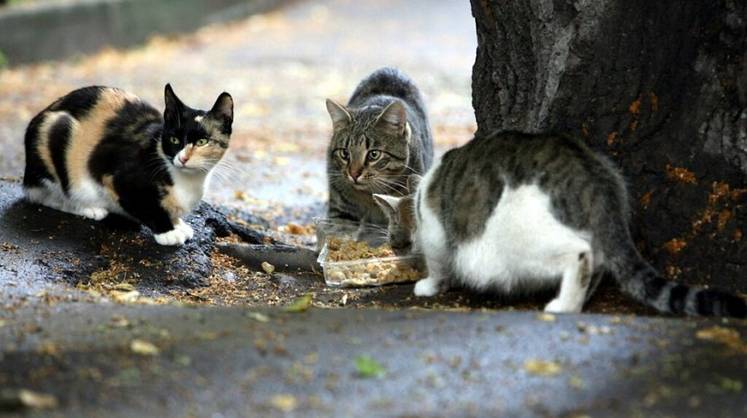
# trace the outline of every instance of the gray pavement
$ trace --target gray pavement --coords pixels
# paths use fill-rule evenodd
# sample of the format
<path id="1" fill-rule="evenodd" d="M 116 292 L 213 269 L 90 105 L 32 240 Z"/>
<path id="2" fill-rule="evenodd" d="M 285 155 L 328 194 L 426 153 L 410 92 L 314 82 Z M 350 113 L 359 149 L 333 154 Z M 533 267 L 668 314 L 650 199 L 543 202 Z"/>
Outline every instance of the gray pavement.
<path id="1" fill-rule="evenodd" d="M 707 321 L 681 321 L 661 318 L 619 317 L 599 315 L 572 315 L 547 318 L 530 312 L 462 313 L 362 310 L 310 310 L 298 313 L 237 308 L 203 308 L 108 306 L 64 304 L 43 315 L 22 310 L 5 319 L 0 335 L 5 347 L 0 363 L 3 388 L 23 388 L 54 396 L 59 406 L 50 410 L 35 410 L 28 416 L 92 417 L 177 416 L 214 417 L 549 417 L 741 417 L 747 415 L 745 341 L 707 339 L 721 330 L 746 333 L 747 326 Z M 13 395 L 5 394 L 6 411 Z"/>

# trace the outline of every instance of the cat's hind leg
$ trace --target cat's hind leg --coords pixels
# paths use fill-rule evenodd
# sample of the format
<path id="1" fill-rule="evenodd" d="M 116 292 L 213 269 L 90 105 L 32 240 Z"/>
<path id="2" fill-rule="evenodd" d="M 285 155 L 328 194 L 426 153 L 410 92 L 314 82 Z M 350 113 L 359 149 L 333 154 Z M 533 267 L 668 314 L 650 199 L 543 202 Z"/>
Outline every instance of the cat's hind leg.
<path id="1" fill-rule="evenodd" d="M 590 251 L 579 252 L 563 257 L 566 265 L 563 272 L 558 296 L 545 306 L 545 312 L 562 313 L 576 313 L 581 311 L 586 298 L 587 292 L 592 278 L 593 270 L 593 257 Z"/>
<path id="2" fill-rule="evenodd" d="M 46 206 L 56 210 L 98 221 L 104 218 L 108 215 L 108 211 L 101 207 L 82 205 L 76 201 L 67 196 L 57 184 L 45 179 L 44 184 L 39 186 L 27 187 L 25 190 L 26 198 L 31 202 Z"/>

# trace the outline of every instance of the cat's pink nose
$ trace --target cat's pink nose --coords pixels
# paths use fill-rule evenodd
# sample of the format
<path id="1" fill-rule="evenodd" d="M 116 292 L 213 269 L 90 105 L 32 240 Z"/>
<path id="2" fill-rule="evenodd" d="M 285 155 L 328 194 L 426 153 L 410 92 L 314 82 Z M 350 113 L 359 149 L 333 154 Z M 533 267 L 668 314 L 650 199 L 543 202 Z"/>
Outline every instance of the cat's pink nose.
<path id="1" fill-rule="evenodd" d="M 350 173 L 350 175 L 354 182 L 357 182 L 358 178 L 361 176 L 362 172 L 362 170 L 351 170 Z"/>
<path id="2" fill-rule="evenodd" d="M 178 157 L 181 164 L 185 165 L 189 158 L 183 155 L 181 155 Z"/>

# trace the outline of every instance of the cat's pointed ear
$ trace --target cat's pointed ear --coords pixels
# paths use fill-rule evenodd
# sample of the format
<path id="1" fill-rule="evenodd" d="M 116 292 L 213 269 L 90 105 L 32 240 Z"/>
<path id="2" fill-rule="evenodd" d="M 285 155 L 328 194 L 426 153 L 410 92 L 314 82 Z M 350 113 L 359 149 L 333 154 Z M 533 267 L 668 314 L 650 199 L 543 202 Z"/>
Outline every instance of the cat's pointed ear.
<path id="1" fill-rule="evenodd" d="M 407 182 L 407 188 L 409 193 L 411 194 L 415 193 L 416 190 L 422 179 L 422 176 L 421 176 L 417 174 L 412 174 L 408 177 Z"/>
<path id="2" fill-rule="evenodd" d="M 212 108 L 209 112 L 209 114 L 212 118 L 223 121 L 225 123 L 231 124 L 233 120 L 234 110 L 234 104 L 231 94 L 224 92 L 220 94 Z"/>
<path id="3" fill-rule="evenodd" d="M 345 107 L 341 105 L 330 99 L 326 99 L 326 107 L 329 113 L 333 123 L 333 129 L 336 130 L 347 125 L 352 121 L 352 117 Z"/>
<path id="4" fill-rule="evenodd" d="M 401 198 L 388 195 L 378 194 L 373 194 L 373 199 L 382 210 L 389 219 L 396 219 Z"/>
<path id="5" fill-rule="evenodd" d="M 164 111 L 164 119 L 167 125 L 172 125 L 178 127 L 180 126 L 181 116 L 184 106 L 180 99 L 175 94 L 170 84 L 166 84 L 164 91 L 165 110 Z"/>
<path id="6" fill-rule="evenodd" d="M 385 130 L 385 131 L 394 135 L 403 135 L 406 129 L 407 119 L 406 110 L 403 104 L 399 101 L 395 100 L 384 109 L 378 117 L 375 123 L 378 128 Z"/>

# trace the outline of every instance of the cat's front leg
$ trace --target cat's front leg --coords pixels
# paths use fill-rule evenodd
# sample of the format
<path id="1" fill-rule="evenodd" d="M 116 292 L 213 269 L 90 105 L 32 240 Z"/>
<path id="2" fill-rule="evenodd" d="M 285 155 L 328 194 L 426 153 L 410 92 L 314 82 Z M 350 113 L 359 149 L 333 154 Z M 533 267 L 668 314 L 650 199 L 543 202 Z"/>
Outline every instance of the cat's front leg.
<path id="1" fill-rule="evenodd" d="M 592 276 L 592 257 L 591 252 L 582 252 L 578 254 L 574 254 L 567 256 L 568 264 L 564 270 L 558 296 L 545 306 L 545 312 L 560 313 L 576 313 L 581 312 L 587 293 Z"/>
<path id="2" fill-rule="evenodd" d="M 417 282 L 414 288 L 414 294 L 419 297 L 431 297 L 446 289 L 446 276 L 445 267 L 442 261 L 434 257 L 432 258 L 426 257 L 426 262 L 429 276 Z"/>
<path id="3" fill-rule="evenodd" d="M 157 243 L 161 245 L 182 245 L 194 236 L 194 230 L 186 223 L 182 219 L 178 219 L 169 231 L 154 234 L 154 237 Z"/>

